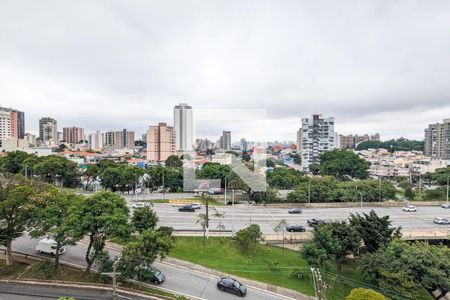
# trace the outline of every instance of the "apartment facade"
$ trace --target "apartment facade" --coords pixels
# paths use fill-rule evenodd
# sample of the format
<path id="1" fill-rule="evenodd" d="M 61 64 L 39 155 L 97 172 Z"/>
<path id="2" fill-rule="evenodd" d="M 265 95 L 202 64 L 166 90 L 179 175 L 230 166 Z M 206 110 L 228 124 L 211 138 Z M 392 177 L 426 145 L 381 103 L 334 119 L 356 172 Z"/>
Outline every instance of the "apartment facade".
<path id="1" fill-rule="evenodd" d="M 72 126 L 74 127 L 64 127 L 63 130 L 63 140 L 68 143 L 74 144 L 78 144 L 80 141 L 84 141 L 86 139 L 85 137 L 84 130 L 83 128 Z"/>
<path id="2" fill-rule="evenodd" d="M 48 117 L 44 117 L 39 120 L 39 137 L 42 142 L 46 143 L 50 142 L 57 143 L 58 141 L 57 121 L 55 119 Z"/>
<path id="3" fill-rule="evenodd" d="M 24 112 L 19 111 L 11 108 L 0 107 L 0 139 L 23 139 L 25 135 L 25 117 Z"/>
<path id="4" fill-rule="evenodd" d="M 320 155 L 327 151 L 334 150 L 335 146 L 334 117 L 323 118 L 321 114 L 315 114 L 310 117 L 302 118 L 302 126 L 300 130 L 299 137 L 300 148 L 302 160 L 302 167 L 304 171 L 308 171 L 310 163 L 320 163 Z"/>
<path id="5" fill-rule="evenodd" d="M 223 131 L 219 141 L 220 145 L 220 148 L 226 151 L 229 150 L 231 150 L 231 132 L 229 131 Z"/>
<path id="6" fill-rule="evenodd" d="M 123 131 L 110 131 L 105 133 L 104 138 L 104 147 L 111 150 L 126 149 L 134 149 L 135 134 L 134 131 L 129 131 L 126 129 L 121 130 Z"/>
<path id="7" fill-rule="evenodd" d="M 338 147 L 336 144 L 337 148 L 346 149 L 355 149 L 358 144 L 362 142 L 369 141 L 380 141 L 380 135 L 377 133 L 373 135 L 366 134 L 362 135 L 353 134 L 347 135 L 339 135 L 339 141 L 335 141 L 340 143 Z"/>
<path id="8" fill-rule="evenodd" d="M 147 160 L 159 162 L 160 161 L 164 161 L 170 156 L 175 154 L 176 148 L 176 135 L 175 131 L 173 127 L 167 125 L 166 123 L 161 122 L 155 126 L 150 126 L 147 132 Z"/>
<path id="9" fill-rule="evenodd" d="M 88 135 L 88 144 L 89 148 L 96 150 L 102 150 L 103 148 L 103 134 L 99 131 L 97 129 L 97 131 Z"/>
<path id="10" fill-rule="evenodd" d="M 437 159 L 450 160 L 450 118 L 444 119 L 442 123 L 430 124 L 425 130 L 425 139 L 424 154 L 432 159 Z"/>
<path id="11" fill-rule="evenodd" d="M 174 107 L 174 127 L 176 139 L 176 150 L 181 152 L 186 151 L 193 151 L 193 141 L 194 137 L 193 130 L 193 114 L 192 107 L 185 103 L 181 103 Z"/>

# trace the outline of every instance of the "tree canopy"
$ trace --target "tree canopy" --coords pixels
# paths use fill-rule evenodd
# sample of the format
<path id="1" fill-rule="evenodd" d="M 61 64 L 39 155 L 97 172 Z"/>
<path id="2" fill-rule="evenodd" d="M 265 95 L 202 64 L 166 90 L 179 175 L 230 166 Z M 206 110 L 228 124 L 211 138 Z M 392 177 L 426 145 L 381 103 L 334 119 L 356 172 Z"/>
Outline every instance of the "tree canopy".
<path id="1" fill-rule="evenodd" d="M 348 178 L 364 179 L 368 178 L 368 170 L 369 166 L 367 162 L 352 151 L 343 149 L 337 149 L 326 152 L 320 156 L 320 174 L 324 176 L 325 175 L 333 176 L 340 180 L 348 180 Z"/>

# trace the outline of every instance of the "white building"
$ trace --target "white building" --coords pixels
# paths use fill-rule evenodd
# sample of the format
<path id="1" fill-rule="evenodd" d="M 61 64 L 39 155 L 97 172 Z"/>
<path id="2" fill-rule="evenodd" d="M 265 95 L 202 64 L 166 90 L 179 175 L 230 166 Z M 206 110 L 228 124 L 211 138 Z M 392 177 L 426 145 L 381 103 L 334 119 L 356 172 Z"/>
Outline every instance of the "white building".
<path id="1" fill-rule="evenodd" d="M 302 125 L 300 135 L 300 148 L 302 159 L 302 167 L 304 171 L 309 171 L 309 165 L 313 163 L 319 163 L 320 159 L 320 155 L 327 151 L 333 150 L 336 148 L 335 144 L 334 117 L 324 118 L 320 114 L 316 114 L 308 118 L 302 118 Z"/>
<path id="2" fill-rule="evenodd" d="M 11 116 L 10 112 L 4 111 L 0 111 L 0 140 L 7 139 L 11 137 L 12 136 L 11 129 Z"/>
<path id="3" fill-rule="evenodd" d="M 88 138 L 88 142 L 89 148 L 97 150 L 99 150 L 103 149 L 103 134 L 99 131 L 97 130 L 96 132 L 89 134 Z"/>
<path id="4" fill-rule="evenodd" d="M 193 151 L 193 114 L 192 107 L 187 105 L 186 103 L 181 103 L 174 107 L 174 127 L 176 138 L 176 150 L 181 152 L 186 151 Z"/>

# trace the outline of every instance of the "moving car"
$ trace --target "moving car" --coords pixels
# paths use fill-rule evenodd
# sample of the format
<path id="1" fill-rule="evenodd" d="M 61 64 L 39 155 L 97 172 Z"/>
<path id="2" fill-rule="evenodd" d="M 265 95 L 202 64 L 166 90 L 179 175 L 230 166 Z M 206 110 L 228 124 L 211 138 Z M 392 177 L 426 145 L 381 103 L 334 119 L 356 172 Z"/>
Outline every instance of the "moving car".
<path id="1" fill-rule="evenodd" d="M 450 203 L 444 203 L 446 204 L 442 204 L 441 207 L 445 209 L 450 209 Z"/>
<path id="2" fill-rule="evenodd" d="M 305 227 L 302 226 L 297 224 L 289 224 L 287 225 L 286 226 L 286 231 L 289 232 L 304 232 L 306 231 Z"/>
<path id="3" fill-rule="evenodd" d="M 195 209 L 201 209 L 201 208 L 200 204 L 196 203 L 192 203 L 191 206 Z"/>
<path id="4" fill-rule="evenodd" d="M 179 206 L 178 211 L 183 212 L 195 212 L 196 209 L 191 205 L 184 205 L 180 207 Z"/>
<path id="5" fill-rule="evenodd" d="M 322 224 L 326 223 L 325 222 L 324 220 L 320 220 L 313 218 L 308 220 L 307 219 L 307 224 L 312 227 Z"/>
<path id="6" fill-rule="evenodd" d="M 139 265 L 138 278 L 141 281 L 149 281 L 156 284 L 160 284 L 164 282 L 166 277 L 164 273 L 160 270 L 150 265 L 144 264 Z"/>
<path id="7" fill-rule="evenodd" d="M 288 210 L 288 213 L 291 214 L 298 214 L 302 213 L 302 210 L 299 208 L 292 208 Z"/>
<path id="8" fill-rule="evenodd" d="M 148 206 L 148 204 L 143 202 L 137 202 L 132 204 L 132 208 L 136 209 L 137 208 L 142 208 Z"/>
<path id="9" fill-rule="evenodd" d="M 246 287 L 236 280 L 232 278 L 227 277 L 223 277 L 218 280 L 217 285 L 218 289 L 222 291 L 224 291 L 235 294 L 242 297 L 246 295 L 247 289 Z"/>
<path id="10" fill-rule="evenodd" d="M 403 208 L 403 211 L 408 212 L 415 212 L 417 211 L 415 206 L 411 205 L 407 205 L 407 206 Z"/>
<path id="11" fill-rule="evenodd" d="M 39 253 L 45 253 L 49 254 L 56 255 L 56 241 L 55 241 L 52 239 L 44 238 L 39 241 L 38 244 L 35 249 Z M 61 247 L 59 250 L 60 255 L 61 254 L 65 252 L 65 247 Z"/>
<path id="12" fill-rule="evenodd" d="M 450 221 L 448 219 L 442 218 L 436 218 L 432 221 L 436 224 L 442 225 L 446 225 L 450 224 Z"/>

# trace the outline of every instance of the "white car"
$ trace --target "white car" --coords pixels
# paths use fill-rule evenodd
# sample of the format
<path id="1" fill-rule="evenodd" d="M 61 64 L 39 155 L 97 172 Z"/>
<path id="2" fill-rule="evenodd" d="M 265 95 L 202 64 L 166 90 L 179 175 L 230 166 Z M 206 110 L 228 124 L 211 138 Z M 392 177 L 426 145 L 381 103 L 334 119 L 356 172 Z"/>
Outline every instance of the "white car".
<path id="1" fill-rule="evenodd" d="M 196 203 L 192 203 L 191 206 L 195 209 L 201 209 L 201 208 L 200 204 Z"/>
<path id="2" fill-rule="evenodd" d="M 442 225 L 446 225 L 450 224 L 450 221 L 448 219 L 442 218 L 436 218 L 432 221 L 436 224 Z"/>
<path id="3" fill-rule="evenodd" d="M 38 242 L 38 244 L 35 249 L 39 253 L 45 253 L 49 254 L 56 255 L 56 242 L 52 239 L 44 238 Z M 61 254 L 65 252 L 65 247 L 61 247 L 59 250 L 60 255 Z"/>
<path id="4" fill-rule="evenodd" d="M 417 211 L 415 206 L 411 205 L 407 205 L 407 206 L 403 208 L 403 211 L 408 212 L 415 212 Z"/>
<path id="5" fill-rule="evenodd" d="M 151 206 L 150 205 L 149 203 L 141 202 L 135 202 L 137 203 L 133 203 L 132 206 L 133 209 L 142 208 L 147 206 Z"/>

